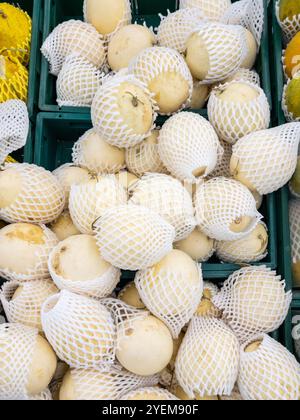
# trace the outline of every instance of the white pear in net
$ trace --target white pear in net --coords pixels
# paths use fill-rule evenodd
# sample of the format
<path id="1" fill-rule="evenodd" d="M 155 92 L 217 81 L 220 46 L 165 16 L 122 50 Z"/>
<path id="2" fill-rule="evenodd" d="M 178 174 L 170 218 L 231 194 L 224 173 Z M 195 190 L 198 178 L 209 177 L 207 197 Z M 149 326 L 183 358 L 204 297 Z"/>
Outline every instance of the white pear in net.
<path id="1" fill-rule="evenodd" d="M 222 149 L 223 149 L 223 153 L 219 153 L 218 155 L 218 159 L 217 164 L 214 170 L 213 171 L 207 178 L 208 179 L 219 177 L 231 178 L 230 169 L 230 163 L 232 155 L 232 146 L 230 143 L 220 140 L 220 144 Z"/>
<path id="2" fill-rule="evenodd" d="M 66 362 L 71 368 L 86 369 L 92 368 L 100 371 L 107 370 L 114 362 L 115 357 L 116 329 L 113 319 L 108 309 L 98 301 L 90 298 L 74 294 L 65 290 L 59 294 L 49 298 L 42 306 L 42 323 L 45 334 L 60 360 Z"/>
<path id="3" fill-rule="evenodd" d="M 300 366 L 293 355 L 279 343 L 267 335 L 262 335 L 258 336 L 254 336 L 240 348 L 240 368 L 238 382 L 239 389 L 244 400 L 251 400 L 260 401 L 271 400 L 275 401 L 284 400 L 295 401 L 300 399 Z"/>
<path id="4" fill-rule="evenodd" d="M 206 19 L 203 13 L 200 9 L 196 8 L 184 8 L 186 9 L 181 9 L 172 13 L 169 12 L 167 17 L 160 15 L 161 21 L 157 31 L 157 40 L 159 45 L 164 47 L 168 47 L 176 50 L 180 53 L 183 53 L 185 50 L 186 41 L 193 31 L 202 21 Z"/>
<path id="5" fill-rule="evenodd" d="M 75 144 L 73 148 L 72 157 L 74 164 L 87 169 L 92 172 L 99 174 L 113 174 L 119 172 L 126 167 L 125 158 L 125 151 L 109 144 L 93 129 L 92 129 L 83 134 Z"/>
<path id="6" fill-rule="evenodd" d="M 214 305 L 223 312 L 223 318 L 233 330 L 241 341 L 245 341 L 254 334 L 261 333 L 269 333 L 274 331 L 281 326 L 287 315 L 292 298 L 291 292 L 284 293 L 286 284 L 284 280 L 269 268 L 263 266 L 261 267 L 247 267 L 237 271 L 228 278 L 219 294 L 213 298 Z"/>
<path id="7" fill-rule="evenodd" d="M 49 257 L 49 271 L 52 278 L 55 283 L 60 290 L 65 289 L 78 294 L 100 299 L 109 296 L 113 292 L 120 280 L 121 274 L 120 270 L 112 266 L 108 263 L 104 261 L 98 248 L 94 237 L 86 235 L 73 236 L 59 243 L 52 251 Z"/>
<path id="8" fill-rule="evenodd" d="M 154 130 L 148 138 L 144 140 L 144 142 L 134 147 L 126 149 L 126 165 L 129 171 L 134 174 L 138 177 L 142 177 L 145 173 L 167 173 L 167 170 L 164 166 L 159 155 L 158 144 L 159 130 Z"/>
<path id="9" fill-rule="evenodd" d="M 172 400 L 174 401 L 179 400 L 176 396 L 170 393 L 169 391 L 155 387 L 149 387 L 147 388 L 141 388 L 135 391 L 133 391 L 127 394 L 120 399 L 121 400 L 131 400 L 138 401 L 136 400 L 148 401 L 146 400 L 152 401 L 156 400 L 160 401 L 167 400 Z"/>
<path id="10" fill-rule="evenodd" d="M 209 238 L 197 227 L 196 227 L 190 235 L 184 239 L 174 243 L 174 248 L 182 251 L 189 255 L 194 261 L 201 263 L 208 261 L 213 255 L 215 251 L 215 241 Z"/>
<path id="11" fill-rule="evenodd" d="M 105 74 L 86 59 L 77 54 L 72 54 L 67 56 L 64 62 L 61 70 L 58 76 L 56 87 L 57 87 L 57 102 L 60 107 L 65 106 L 86 107 L 90 107 L 99 87 L 101 86 L 103 78 Z"/>
<path id="12" fill-rule="evenodd" d="M 103 38 L 92 25 L 83 22 L 79 20 L 69 20 L 58 25 L 48 36 L 42 45 L 41 52 L 48 61 L 50 65 L 50 70 L 51 74 L 58 76 L 62 68 L 64 62 L 67 56 L 73 53 L 76 53 L 99 69 L 105 63 L 106 57 L 106 52 Z"/>
<path id="13" fill-rule="evenodd" d="M 300 283 L 299 266 L 300 268 L 300 200 L 294 199 L 289 201 L 289 218 L 290 230 L 291 240 L 292 262 L 295 285 Z"/>
<path id="14" fill-rule="evenodd" d="M 25 283 L 21 283 L 17 281 L 8 282 L 4 283 L 0 293 L 0 298 L 7 318 L 10 323 L 18 323 L 30 327 L 35 328 L 42 332 L 41 315 L 41 306 L 49 297 L 58 293 L 58 290 L 50 278 L 49 280 L 38 280 Z"/>
<path id="15" fill-rule="evenodd" d="M 132 147 L 140 143 L 151 134 L 157 114 L 156 113 L 157 107 L 153 99 L 151 94 L 143 83 L 134 76 L 121 73 L 107 79 L 99 89 L 96 94 L 93 101 L 91 111 L 93 126 L 100 136 L 111 145 L 121 148 L 125 148 Z"/>
<path id="16" fill-rule="evenodd" d="M 287 45 L 292 39 L 300 30 L 300 14 L 293 15 L 292 17 L 286 16 L 281 22 L 280 15 L 279 0 L 277 0 L 275 4 L 277 20 L 282 29 L 284 40 Z"/>
<path id="17" fill-rule="evenodd" d="M 103 216 L 94 224 L 94 231 L 96 235 L 98 245 L 101 250 L 102 257 L 114 266 L 122 269 L 134 271 L 150 267 L 159 261 L 171 251 L 175 236 L 175 229 L 158 214 L 147 208 L 130 204 L 122 206 L 115 207 L 105 212 Z"/>
<path id="18" fill-rule="evenodd" d="M 130 73 L 146 85 L 153 94 L 159 108 L 160 115 L 170 115 L 187 107 L 190 103 L 193 90 L 193 80 L 188 67 L 183 57 L 176 50 L 165 47 L 153 47 L 144 50 L 135 58 L 131 61 L 128 68 Z"/>
<path id="19" fill-rule="evenodd" d="M 293 81 L 290 79 L 288 79 L 286 84 L 284 86 L 282 100 L 282 109 L 284 113 L 285 117 L 288 122 L 300 122 L 300 117 L 295 116 L 292 111 L 289 110 L 288 105 L 287 95 L 289 84 Z M 300 73 L 298 70 L 298 72 L 294 74 L 293 79 L 297 79 L 300 78 Z M 293 89 L 292 87 L 291 91 Z"/>
<path id="20" fill-rule="evenodd" d="M 221 241 L 232 241 L 240 239 L 246 236 L 253 231 L 262 217 L 256 208 L 256 203 L 254 197 L 248 189 L 240 183 L 231 179 L 220 177 L 208 181 L 199 186 L 195 195 L 194 202 L 196 210 L 196 218 L 199 228 L 211 238 Z"/>
<path id="21" fill-rule="evenodd" d="M 196 226 L 196 221 L 194 215 L 194 210 L 191 196 L 182 184 L 177 180 L 167 175 L 153 173 L 144 175 L 130 190 L 131 197 L 129 202 L 135 205 L 146 207 L 157 213 L 175 228 L 176 232 L 175 242 L 188 237 Z"/>
<path id="22" fill-rule="evenodd" d="M 211 0 L 180 0 L 180 9 L 189 8 L 198 8 L 204 15 L 208 19 L 212 21 L 220 21 L 226 11 L 230 8 L 231 4 L 231 0 L 214 0 L 213 5 Z"/>
<path id="23" fill-rule="evenodd" d="M 0 188 L 2 193 L 0 196 L 0 219 L 10 223 L 26 223 L 47 224 L 57 219 L 64 209 L 65 203 L 65 195 L 61 186 L 57 180 L 52 174 L 41 167 L 24 163 L 22 164 L 8 164 L 0 174 Z"/>
<path id="24" fill-rule="evenodd" d="M 123 186 L 118 181 L 115 175 L 104 175 L 102 176 L 97 176 L 89 181 L 89 182 L 78 185 L 72 185 L 71 190 L 69 204 L 69 208 L 72 220 L 81 233 L 92 235 L 93 233 L 93 223 L 100 217 L 102 217 L 105 211 L 120 205 L 127 203 L 127 193 Z"/>
<path id="25" fill-rule="evenodd" d="M 209 120 L 220 138 L 232 144 L 233 144 L 241 138 L 253 132 L 260 130 L 267 129 L 270 124 L 270 108 L 267 97 L 262 89 L 256 85 L 246 82 L 237 82 L 233 81 L 228 84 L 221 85 L 212 91 L 208 102 L 208 114 Z"/>
<path id="26" fill-rule="evenodd" d="M 260 77 L 258 73 L 254 70 L 250 70 L 245 68 L 240 68 L 238 71 L 231 76 L 224 80 L 223 83 L 229 83 L 233 81 L 239 82 L 242 81 L 248 82 L 256 85 L 259 86 L 261 85 Z"/>
<path id="27" fill-rule="evenodd" d="M 297 165 L 298 149 L 300 138 L 300 123 L 290 123 L 272 129 L 259 131 L 248 135 L 238 141 L 233 147 L 233 154 L 231 164 L 231 173 L 235 179 L 240 181 L 253 191 L 257 191 L 262 195 L 270 194 L 285 185 L 292 177 L 295 171 Z"/>
<path id="28" fill-rule="evenodd" d="M 210 123 L 203 117 L 197 114 L 190 112 L 182 112 L 168 119 L 160 131 L 159 138 L 159 154 L 166 168 L 170 171 L 172 175 L 182 181 L 186 181 L 190 183 L 196 183 L 210 174 L 215 168 L 217 164 L 218 156 L 222 151 L 217 135 Z"/>
<path id="29" fill-rule="evenodd" d="M 0 165 L 3 163 L 9 154 L 25 146 L 29 130 L 29 118 L 27 108 L 24 102 L 17 100 L 10 100 L 0 104 Z"/>
<path id="30" fill-rule="evenodd" d="M 223 321 L 213 318 L 197 317 L 196 315 L 192 320 L 179 351 L 176 362 L 175 369 L 177 380 L 184 391 L 190 398 L 203 397 L 206 395 L 230 395 L 233 389 L 237 379 L 239 363 L 239 344 L 237 339 L 232 331 Z"/>
<path id="31" fill-rule="evenodd" d="M 173 338 L 177 338 L 183 328 L 190 320 L 196 311 L 202 297 L 203 291 L 203 282 L 201 266 L 199 266 L 186 254 L 181 251 L 174 250 L 158 263 L 149 269 L 138 272 L 135 278 L 135 283 L 142 300 L 151 313 L 163 321 L 168 327 L 172 333 Z"/>
<path id="32" fill-rule="evenodd" d="M 49 255 L 53 248 L 58 242 L 58 240 L 53 232 L 49 229 L 42 225 L 40 226 L 28 224 L 11 224 L 0 230 L 0 276 L 5 279 L 10 280 L 15 280 L 21 282 L 48 279 L 49 275 L 47 263 Z"/>

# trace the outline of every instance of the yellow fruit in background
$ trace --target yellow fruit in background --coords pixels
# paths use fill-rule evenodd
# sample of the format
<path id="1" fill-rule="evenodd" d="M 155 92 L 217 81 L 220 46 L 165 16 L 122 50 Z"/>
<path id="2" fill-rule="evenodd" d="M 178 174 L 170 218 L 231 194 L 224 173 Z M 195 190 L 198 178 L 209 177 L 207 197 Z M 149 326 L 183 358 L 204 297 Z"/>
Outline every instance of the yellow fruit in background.
<path id="1" fill-rule="evenodd" d="M 5 57 L 4 55 L 0 55 L 0 101 L 1 103 L 11 99 L 19 99 L 25 101 L 27 100 L 28 88 L 28 70 L 19 62 L 17 58 L 9 57 Z"/>
<path id="2" fill-rule="evenodd" d="M 298 157 L 297 167 L 292 179 L 290 183 L 291 190 L 296 194 L 298 195 L 299 194 L 300 196 L 300 157 Z"/>
<path id="3" fill-rule="evenodd" d="M 292 114 L 294 118 L 299 118 L 300 116 L 300 73 L 299 75 L 294 77 L 288 84 L 287 86 L 285 100 L 285 104 L 288 110 L 288 112 Z"/>
<path id="4" fill-rule="evenodd" d="M 284 59 L 284 63 L 286 67 L 286 73 L 289 78 L 292 78 L 300 69 L 300 32 L 298 32 L 290 42 L 287 47 L 285 53 Z"/>
<path id="5" fill-rule="evenodd" d="M 280 21 L 283 22 L 286 18 L 292 19 L 294 15 L 295 16 L 299 15 L 300 13 L 300 4 L 299 0 L 280 0 L 279 9 L 279 13 Z"/>

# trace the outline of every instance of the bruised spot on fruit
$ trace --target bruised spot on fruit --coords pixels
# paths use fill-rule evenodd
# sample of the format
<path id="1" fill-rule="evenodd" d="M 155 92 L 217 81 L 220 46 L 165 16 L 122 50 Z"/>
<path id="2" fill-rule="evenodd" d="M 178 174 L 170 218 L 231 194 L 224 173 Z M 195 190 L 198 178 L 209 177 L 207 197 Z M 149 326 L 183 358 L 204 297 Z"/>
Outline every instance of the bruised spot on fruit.
<path id="1" fill-rule="evenodd" d="M 45 243 L 44 233 L 42 228 L 38 226 L 34 226 L 27 224 L 19 224 L 15 229 L 14 231 L 11 231 L 5 234 L 6 237 L 10 239 L 17 239 L 36 245 L 44 245 Z"/>
<path id="2" fill-rule="evenodd" d="M 134 332 L 134 330 L 132 329 L 128 329 L 126 332 L 126 336 L 132 336 Z"/>
<path id="3" fill-rule="evenodd" d="M 245 348 L 245 352 L 248 353 L 253 353 L 257 351 L 260 347 L 263 341 L 261 340 L 254 342 L 250 344 Z"/>
<path id="4" fill-rule="evenodd" d="M 247 230 L 251 224 L 253 220 L 253 218 L 249 216 L 240 216 L 242 217 L 237 217 L 234 221 L 230 226 L 230 230 L 233 232 L 238 233 L 243 232 Z"/>
<path id="5" fill-rule="evenodd" d="M 194 177 L 195 176 L 197 178 L 203 177 L 205 175 L 207 168 L 208 167 L 203 167 L 195 169 L 192 173 Z"/>

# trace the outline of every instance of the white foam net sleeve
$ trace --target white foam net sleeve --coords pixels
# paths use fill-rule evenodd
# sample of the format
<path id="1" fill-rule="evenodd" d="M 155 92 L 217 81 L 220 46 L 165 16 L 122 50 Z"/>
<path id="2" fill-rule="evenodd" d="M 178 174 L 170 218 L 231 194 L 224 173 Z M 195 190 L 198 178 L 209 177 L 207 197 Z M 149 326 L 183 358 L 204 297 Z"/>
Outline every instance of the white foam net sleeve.
<path id="1" fill-rule="evenodd" d="M 300 396 L 300 366 L 293 355 L 289 353 L 287 349 L 266 334 L 261 336 L 255 336 L 241 347 L 240 356 L 240 368 L 238 382 L 239 389 L 244 400 L 252 400 L 259 401 L 272 400 L 276 401 L 281 400 L 299 400 Z M 262 342 L 257 350 L 253 352 L 246 352 L 248 345 L 262 339 Z"/>
<path id="2" fill-rule="evenodd" d="M 86 369 L 92 368 L 100 371 L 108 369 L 114 362 L 115 357 L 116 329 L 113 319 L 110 313 L 99 301 L 86 297 L 74 294 L 64 290 L 60 294 L 49 298 L 42 306 L 42 321 L 43 329 L 47 338 L 60 360 L 66 362 L 71 368 Z"/>
<path id="3" fill-rule="evenodd" d="M 103 258 L 114 266 L 124 270 L 134 271 L 147 268 L 152 266 L 159 261 L 172 250 L 172 245 L 175 238 L 175 229 L 160 216 L 147 208 L 130 204 L 123 206 L 115 207 L 105 213 L 94 225 L 94 229 L 98 245 L 101 251 Z"/>
<path id="4" fill-rule="evenodd" d="M 52 401 L 53 399 L 51 393 L 49 389 L 46 389 L 41 393 L 37 395 L 35 395 L 31 397 L 29 397 L 28 401 Z"/>
<path id="5" fill-rule="evenodd" d="M 270 122 L 270 108 L 268 100 L 263 90 L 259 87 L 248 82 L 238 82 L 248 86 L 257 92 L 257 96 L 256 98 L 246 102 L 238 102 L 223 100 L 218 97 L 228 88 L 236 83 L 235 81 L 216 87 L 211 93 L 208 103 L 208 114 L 209 120 L 220 138 L 232 144 L 236 143 L 241 138 L 253 132 L 269 128 Z"/>
<path id="6" fill-rule="evenodd" d="M 288 86 L 291 81 L 291 79 L 288 79 L 287 83 L 284 85 L 282 101 L 282 109 L 284 113 L 285 117 L 288 122 L 300 122 L 300 117 L 296 117 L 293 113 L 289 111 L 287 101 L 287 90 Z M 295 75 L 295 77 L 299 77 L 300 75 L 300 74 L 298 71 Z"/>
<path id="7" fill-rule="evenodd" d="M 220 177 L 208 181 L 198 186 L 194 199 L 194 203 L 196 210 L 196 219 L 200 229 L 209 237 L 221 241 L 232 241 L 243 238 L 253 231 L 262 217 L 256 208 L 256 203 L 254 198 L 250 191 L 240 183 L 231 179 Z M 235 232 L 230 228 L 232 223 L 237 222 L 246 216 L 252 218 L 252 221 L 246 229 L 242 232 Z"/>
<path id="8" fill-rule="evenodd" d="M 197 309 L 202 297 L 203 291 L 203 279 L 201 266 L 198 267 L 199 281 L 197 284 L 193 281 L 188 281 L 190 280 L 188 276 L 189 272 L 175 270 L 159 270 L 155 267 L 138 272 L 135 278 L 135 284 L 141 298 L 144 303 L 151 313 L 164 322 L 171 332 L 174 339 L 177 339 L 181 331 L 184 327 L 190 321 Z"/>
<path id="9" fill-rule="evenodd" d="M 53 400 L 59 400 L 59 396 L 60 390 L 64 376 L 65 376 L 69 369 L 68 365 L 63 362 L 59 361 L 58 360 L 56 371 L 49 386 L 49 389 L 52 395 Z"/>
<path id="10" fill-rule="evenodd" d="M 285 293 L 286 282 L 272 270 L 264 266 L 260 267 L 247 267 L 233 273 L 224 284 L 219 294 L 212 299 L 213 304 L 223 312 L 223 318 L 232 329 L 240 340 L 244 341 L 253 335 L 259 333 L 269 333 L 274 331 L 281 326 L 287 315 L 292 298 L 291 292 Z"/>
<path id="11" fill-rule="evenodd" d="M 165 400 L 169 400 L 178 401 L 179 399 L 169 392 L 169 391 L 155 387 L 148 387 L 144 388 L 141 388 L 137 390 L 133 391 L 132 391 L 121 398 L 120 400 L 161 400 L 161 401 Z"/>
<path id="12" fill-rule="evenodd" d="M 233 81 L 239 82 L 241 81 L 245 81 L 254 84 L 258 86 L 261 86 L 260 76 L 259 75 L 255 70 L 251 70 L 243 68 L 240 68 L 238 71 L 231 76 L 229 78 L 225 79 L 223 83 L 229 83 Z"/>
<path id="13" fill-rule="evenodd" d="M 177 180 L 167 175 L 155 174 L 145 174 L 130 190 L 131 197 L 129 202 L 135 205 L 144 206 L 157 213 L 175 228 L 176 232 L 176 236 L 175 241 L 179 241 L 188 237 L 193 231 L 196 225 L 196 221 L 194 215 L 194 211 L 192 199 L 190 195 L 183 185 Z"/>
<path id="14" fill-rule="evenodd" d="M 231 0 L 215 0 L 212 5 L 212 0 L 180 0 L 180 9 L 189 8 L 197 8 L 201 10 L 204 14 L 206 18 L 212 21 L 220 21 L 222 18 L 225 12 L 229 9 L 231 4 Z"/>
<path id="15" fill-rule="evenodd" d="M 64 62 L 67 56 L 73 53 L 77 53 L 99 69 L 104 65 L 106 58 L 106 51 L 103 38 L 92 25 L 83 22 L 79 20 L 70 20 L 60 24 L 54 29 L 52 33 L 48 35 L 42 46 L 41 51 L 44 56 L 48 61 L 50 65 L 50 73 L 57 76 L 61 70 Z"/>
<path id="16" fill-rule="evenodd" d="M 196 8 L 184 8 L 186 9 L 181 9 L 173 13 L 169 12 L 166 17 L 161 15 L 161 21 L 157 31 L 157 40 L 159 45 L 177 50 L 180 53 L 184 53 L 186 46 L 186 41 L 196 28 L 202 21 L 206 19 L 203 13 L 200 9 Z"/>
<path id="17" fill-rule="evenodd" d="M 11 153 L 25 146 L 29 130 L 29 118 L 27 108 L 25 103 L 19 100 L 10 100 L 0 104 L 0 165 L 4 162 L 7 156 Z"/>
<path id="18" fill-rule="evenodd" d="M 292 39 L 300 30 L 300 14 L 296 15 L 295 15 L 291 18 L 287 18 L 283 21 L 280 20 L 279 13 L 279 0 L 277 0 L 275 5 L 276 9 L 276 14 L 278 22 L 282 29 L 284 40 L 287 45 Z"/>
<path id="19" fill-rule="evenodd" d="M 230 143 L 220 140 L 221 150 L 223 149 L 223 153 L 219 153 L 218 155 L 218 159 L 217 164 L 214 170 L 213 171 L 207 178 L 208 179 L 219 177 L 231 178 L 230 167 L 230 163 L 232 155 L 232 146 Z"/>
<path id="20" fill-rule="evenodd" d="M 300 200 L 294 199 L 289 201 L 289 223 L 290 225 L 291 239 L 292 255 L 293 263 L 296 263 L 300 261 Z"/>
<path id="21" fill-rule="evenodd" d="M 49 229 L 46 226 L 42 225 L 40 226 L 43 231 L 43 243 L 39 245 L 35 245 L 34 254 L 35 252 L 35 259 L 36 263 L 34 267 L 26 270 L 22 273 L 17 273 L 12 270 L 8 268 L 2 267 L 0 269 L 0 276 L 6 280 L 17 281 L 23 283 L 30 281 L 49 279 L 48 260 L 49 255 L 53 248 L 58 244 L 58 240 L 55 234 Z"/>
<path id="22" fill-rule="evenodd" d="M 238 401 L 242 401 L 244 400 L 241 395 L 237 385 L 236 385 L 231 395 L 229 396 L 222 396 L 221 395 L 220 400 L 225 401 L 230 401 L 234 400 Z"/>
<path id="23" fill-rule="evenodd" d="M 196 317 L 192 319 L 179 351 L 176 361 L 175 368 L 176 377 L 180 385 L 184 391 L 190 398 L 203 397 L 207 395 L 230 395 L 233 389 L 237 379 L 239 363 L 239 344 L 237 339 L 231 330 L 223 321 L 213 318 Z"/>
<path id="24" fill-rule="evenodd" d="M 0 376 L 0 400 L 28 400 L 29 396 L 26 388 L 33 356 L 38 333 L 38 330 L 34 329 L 18 324 L 2 324 L 0 327 L 0 341 L 1 353 Z"/>
<path id="25" fill-rule="evenodd" d="M 104 212 L 109 209 L 127 203 L 127 193 L 123 186 L 118 181 L 115 175 L 104 175 L 99 177 L 98 177 L 90 182 L 78 185 L 73 185 L 71 188 L 69 203 L 69 208 L 71 217 L 75 225 L 81 233 L 86 234 L 93 235 L 93 224 L 98 218 L 103 216 Z"/>
<path id="26" fill-rule="evenodd" d="M 182 181 L 186 181 L 189 183 L 196 183 L 210 174 L 215 168 L 217 164 L 219 153 L 222 153 L 222 149 L 216 133 L 210 123 L 203 117 L 197 114 L 190 112 L 183 112 L 173 116 L 167 120 L 160 131 L 159 138 L 159 153 L 162 160 L 167 169 L 172 173 L 172 175 Z"/>
<path id="27" fill-rule="evenodd" d="M 290 123 L 278 127 L 249 134 L 238 141 L 233 147 L 233 156 L 235 156 L 238 162 L 239 168 L 245 178 L 250 182 L 257 192 L 263 195 L 269 194 L 276 191 L 287 183 L 292 177 L 297 166 L 298 148 L 300 137 L 300 123 Z"/>
<path id="28" fill-rule="evenodd" d="M 189 90 L 189 96 L 188 98 L 177 111 L 180 111 L 188 107 L 190 103 L 193 91 L 193 79 L 189 69 L 184 59 L 178 51 L 167 47 L 152 47 L 144 50 L 135 58 L 130 63 L 128 68 L 129 72 L 146 85 L 149 86 L 150 82 L 159 76 L 166 73 L 172 73 L 180 75 L 184 81 L 188 82 Z M 158 112 L 162 115 L 171 115 L 168 113 Z"/>
<path id="29" fill-rule="evenodd" d="M 4 309 L 7 318 L 10 323 L 17 323 L 25 325 L 29 327 L 37 329 L 42 333 L 41 314 L 41 307 L 45 300 L 51 296 L 57 294 L 58 290 L 50 279 L 48 280 L 40 280 L 24 283 L 16 281 L 8 282 L 4 283 L 0 293 L 0 299 Z M 22 291 L 20 295 L 13 299 L 14 294 L 20 285 L 22 287 Z"/>
<path id="30" fill-rule="evenodd" d="M 4 169 L 12 169 L 21 180 L 22 185 L 19 193 L 16 197 L 15 201 L 8 207 L 0 209 L 0 219 L 10 223 L 26 223 L 47 224 L 57 219 L 64 209 L 65 203 L 65 195 L 63 190 L 59 183 L 54 176 L 43 168 L 33 165 L 24 163 L 22 164 L 7 164 Z"/>
<path id="31" fill-rule="evenodd" d="M 76 54 L 67 56 L 57 79 L 57 102 L 60 107 L 65 106 L 86 107 L 90 107 L 99 87 L 101 86 L 103 78 L 105 74 L 86 59 Z"/>

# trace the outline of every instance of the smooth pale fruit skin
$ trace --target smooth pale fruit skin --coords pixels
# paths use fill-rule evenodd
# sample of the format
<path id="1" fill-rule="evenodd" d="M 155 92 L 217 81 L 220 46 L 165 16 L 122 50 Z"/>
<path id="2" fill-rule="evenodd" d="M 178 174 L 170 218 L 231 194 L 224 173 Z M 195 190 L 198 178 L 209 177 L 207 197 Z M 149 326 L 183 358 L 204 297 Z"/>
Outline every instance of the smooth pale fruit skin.
<path id="1" fill-rule="evenodd" d="M 76 399 L 74 382 L 71 373 L 71 371 L 68 371 L 64 377 L 63 380 L 59 393 L 59 400 L 66 401 L 75 401 Z"/>
<path id="2" fill-rule="evenodd" d="M 173 339 L 173 352 L 171 360 L 169 364 L 169 365 L 172 371 L 173 369 L 174 371 L 176 359 L 181 345 L 185 336 L 185 333 L 183 332 L 182 331 L 177 339 Z"/>
<path id="3" fill-rule="evenodd" d="M 261 207 L 263 202 L 263 199 L 264 197 L 256 191 L 251 191 L 252 194 L 256 202 L 256 207 L 258 211 Z"/>
<path id="4" fill-rule="evenodd" d="M 80 231 L 78 230 L 74 224 L 68 211 L 64 211 L 58 219 L 49 226 L 50 230 L 56 235 L 60 242 L 72 236 L 79 235 Z"/>
<path id="5" fill-rule="evenodd" d="M 132 322 L 132 328 L 127 332 L 126 337 L 121 340 L 119 348 L 116 353 L 117 358 L 123 367 L 135 374 L 143 376 L 148 376 L 156 374 L 162 371 L 169 363 L 172 357 L 173 351 L 173 340 L 170 332 L 166 326 L 159 320 L 153 316 L 149 316 L 144 319 L 138 319 Z"/>
<path id="6" fill-rule="evenodd" d="M 153 119 L 153 113 L 152 104 L 149 96 L 137 85 L 127 82 L 123 82 L 119 87 L 117 95 L 117 104 L 120 115 L 123 121 L 128 127 L 132 129 L 134 133 L 143 135 L 147 133 L 151 130 Z"/>
<path id="7" fill-rule="evenodd" d="M 218 400 L 218 397 L 216 396 L 209 396 L 201 397 L 197 396 L 196 399 L 190 398 L 188 396 L 180 386 L 180 384 L 173 389 L 172 390 L 175 396 L 181 400 L 209 400 L 211 401 L 216 400 L 214 401 Z"/>
<path id="8" fill-rule="evenodd" d="M 291 79 L 299 70 L 300 58 L 298 58 L 300 55 L 300 32 L 298 32 L 290 42 L 287 47 L 285 52 L 284 61 L 286 67 L 286 71 L 287 77 Z"/>
<path id="9" fill-rule="evenodd" d="M 18 196 L 21 192 L 22 188 L 22 179 L 20 174 L 13 168 L 8 168 L 4 171 L 0 171 L 0 209 L 3 209 L 9 207 L 17 200 Z"/>
<path id="10" fill-rule="evenodd" d="M 57 365 L 57 359 L 55 354 L 48 342 L 42 337 L 38 335 L 33 355 L 26 387 L 27 391 L 30 395 L 36 395 L 40 393 L 46 389 L 50 383 L 52 378 L 55 373 Z"/>
<path id="11" fill-rule="evenodd" d="M 86 18 L 87 22 L 92 24 L 98 31 L 100 33 L 104 35 L 108 35 L 115 31 L 118 26 L 120 22 L 124 17 L 126 11 L 125 8 L 125 0 L 86 0 Z"/>
<path id="12" fill-rule="evenodd" d="M 138 181 L 139 181 L 139 178 L 133 174 L 127 171 L 121 171 L 120 173 L 116 175 L 118 180 L 123 187 L 127 190 L 132 186 Z"/>
<path id="13" fill-rule="evenodd" d="M 253 218 L 249 216 L 241 216 L 231 223 L 230 227 L 229 228 L 232 232 L 239 233 L 246 231 L 249 227 L 253 221 Z"/>
<path id="14" fill-rule="evenodd" d="M 280 21 L 282 22 L 287 18 L 291 19 L 295 16 L 299 15 L 300 13 L 300 4 L 298 0 L 280 0 L 279 9 L 279 13 Z"/>
<path id="15" fill-rule="evenodd" d="M 247 55 L 241 65 L 242 68 L 245 68 L 250 70 L 253 68 L 256 61 L 257 53 L 257 44 L 255 39 L 253 35 L 249 30 L 245 29 L 246 38 L 247 40 L 247 44 L 248 50 Z"/>
<path id="16" fill-rule="evenodd" d="M 78 236 L 73 236 L 61 242 L 55 249 L 50 263 L 52 268 L 57 275 L 62 277 L 66 280 L 77 281 L 86 281 L 93 280 L 100 277 L 112 266 L 104 260 L 101 255 L 97 246 L 96 240 L 94 237 L 87 235 L 76 235 Z"/>
<path id="17" fill-rule="evenodd" d="M 231 158 L 230 165 L 230 172 L 233 177 L 235 180 L 240 182 L 248 188 L 251 192 L 255 192 L 257 191 L 255 186 L 249 181 L 248 181 L 241 168 L 240 162 L 238 158 L 233 154 Z"/>
<path id="18" fill-rule="evenodd" d="M 288 84 L 286 91 L 285 103 L 290 114 L 291 113 L 295 119 L 300 117 L 300 76 L 296 77 L 296 75 Z"/>
<path id="19" fill-rule="evenodd" d="M 218 99 L 222 100 L 222 101 L 238 103 L 246 103 L 256 99 L 259 95 L 259 93 L 257 89 L 248 85 L 248 84 L 243 83 L 236 82 L 232 83 L 227 87 L 218 95 Z"/>
<path id="20" fill-rule="evenodd" d="M 209 94 L 209 89 L 210 89 L 208 85 L 202 85 L 197 82 L 194 83 L 194 84 L 191 102 L 191 109 L 202 109 L 207 101 Z"/>
<path id="21" fill-rule="evenodd" d="M 140 297 L 137 289 L 134 282 L 132 282 L 126 286 L 120 293 L 118 297 L 118 299 L 119 299 L 128 305 L 138 309 L 145 309 L 145 306 Z"/>
<path id="22" fill-rule="evenodd" d="M 198 262 L 202 261 L 206 259 L 208 255 L 210 255 L 214 247 L 214 240 L 208 238 L 205 234 L 201 232 L 199 228 L 196 228 L 187 238 L 174 244 L 174 247 L 179 250 L 184 252 L 190 256 L 193 260 Z"/>
<path id="23" fill-rule="evenodd" d="M 210 60 L 208 51 L 204 41 L 201 36 L 200 37 L 197 33 L 193 33 L 188 39 L 186 45 L 186 61 L 189 68 L 194 78 L 201 81 L 207 78 L 210 68 Z"/>
<path id="24" fill-rule="evenodd" d="M 293 276 L 294 286 L 299 287 L 300 287 L 300 261 L 299 261 L 292 263 Z"/>
<path id="25" fill-rule="evenodd" d="M 153 46 L 156 42 L 154 34 L 150 29 L 142 25 L 131 24 L 124 27 L 117 31 L 110 41 L 108 48 L 108 62 L 112 70 L 117 71 L 123 68 L 127 68 L 131 60 L 137 56 L 142 51 Z"/>
<path id="26" fill-rule="evenodd" d="M 70 190 L 72 185 L 78 185 L 89 181 L 91 177 L 89 173 L 86 169 L 74 166 L 64 166 L 66 167 L 58 168 L 59 172 L 58 174 L 53 173 L 57 178 L 64 189 L 66 197 L 66 207 L 68 206 Z"/>

